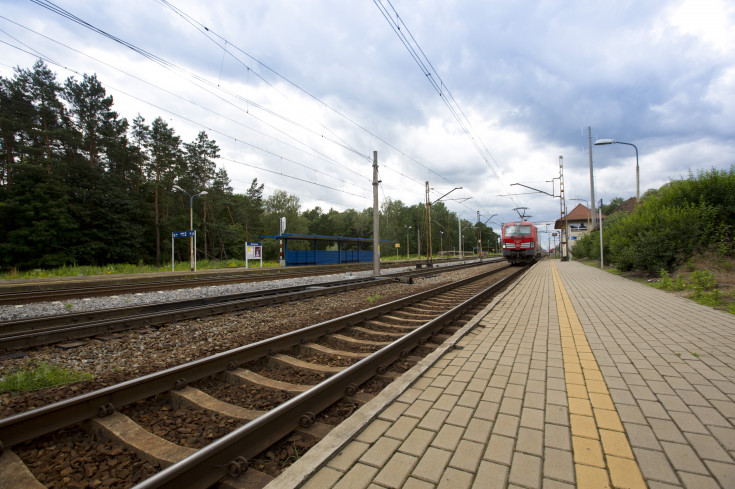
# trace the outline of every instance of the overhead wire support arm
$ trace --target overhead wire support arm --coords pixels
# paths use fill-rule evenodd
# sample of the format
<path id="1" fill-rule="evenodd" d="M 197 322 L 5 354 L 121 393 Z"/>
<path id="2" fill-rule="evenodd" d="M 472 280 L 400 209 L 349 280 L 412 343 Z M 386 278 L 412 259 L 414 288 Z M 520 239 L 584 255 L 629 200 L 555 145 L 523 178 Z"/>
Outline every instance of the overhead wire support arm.
<path id="1" fill-rule="evenodd" d="M 514 186 L 516 185 L 524 187 L 553 197 L 559 197 L 545 191 L 538 189 L 519 183 L 512 183 L 514 184 L 510 184 L 510 186 Z"/>

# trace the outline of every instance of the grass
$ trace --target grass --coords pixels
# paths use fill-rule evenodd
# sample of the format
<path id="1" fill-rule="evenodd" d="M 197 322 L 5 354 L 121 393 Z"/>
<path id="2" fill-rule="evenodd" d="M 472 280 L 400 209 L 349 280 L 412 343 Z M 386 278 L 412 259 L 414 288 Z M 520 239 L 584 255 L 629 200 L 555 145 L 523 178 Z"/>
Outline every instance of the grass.
<path id="1" fill-rule="evenodd" d="M 65 369 L 44 362 L 37 366 L 33 366 L 29 365 L 17 371 L 0 378 L 0 393 L 13 392 L 21 392 L 32 391 L 80 381 L 90 381 L 94 379 L 92 374 Z"/>
<path id="2" fill-rule="evenodd" d="M 0 280 L 62 277 L 79 276 L 92 276 L 145 273 L 170 272 L 172 267 L 169 263 L 159 268 L 153 265 L 146 265 L 142 264 L 112 264 L 104 266 L 80 266 L 72 265 L 49 269 L 35 269 L 23 271 L 13 271 L 0 273 Z M 233 260 L 202 260 L 197 262 L 197 270 L 209 270 L 213 269 L 245 267 L 245 260 L 231 259 Z M 174 271 L 190 271 L 190 262 L 175 262 Z M 278 261 L 267 261 L 263 260 L 263 267 L 278 267 Z M 249 260 L 249 267 L 259 267 L 260 261 Z"/>

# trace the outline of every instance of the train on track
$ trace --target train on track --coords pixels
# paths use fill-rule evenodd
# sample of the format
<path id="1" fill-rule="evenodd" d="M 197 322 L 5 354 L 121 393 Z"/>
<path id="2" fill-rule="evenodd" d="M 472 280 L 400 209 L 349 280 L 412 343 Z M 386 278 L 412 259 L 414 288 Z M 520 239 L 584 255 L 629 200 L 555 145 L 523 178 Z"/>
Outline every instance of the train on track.
<path id="1" fill-rule="evenodd" d="M 540 258 L 541 254 L 541 248 L 538 234 L 538 230 L 533 223 L 526 221 L 520 221 L 502 224 L 502 255 L 506 260 L 512 264 L 526 264 L 534 261 Z"/>

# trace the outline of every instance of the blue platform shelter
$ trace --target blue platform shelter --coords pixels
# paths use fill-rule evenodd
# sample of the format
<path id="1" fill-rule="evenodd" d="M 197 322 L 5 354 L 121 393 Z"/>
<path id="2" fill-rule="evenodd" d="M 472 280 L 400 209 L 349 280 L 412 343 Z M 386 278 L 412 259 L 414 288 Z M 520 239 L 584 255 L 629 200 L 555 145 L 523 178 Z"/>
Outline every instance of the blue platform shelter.
<path id="1" fill-rule="evenodd" d="M 267 236 L 260 236 L 258 238 L 283 240 L 283 250 L 286 266 L 317 265 L 368 262 L 373 262 L 373 238 L 360 238 L 336 236 L 306 235 L 285 233 L 281 235 Z M 307 242 L 311 244 L 310 249 L 291 249 L 288 244 L 296 241 Z M 323 248 L 336 244 L 337 250 Z M 380 242 L 391 242 L 385 239 Z"/>

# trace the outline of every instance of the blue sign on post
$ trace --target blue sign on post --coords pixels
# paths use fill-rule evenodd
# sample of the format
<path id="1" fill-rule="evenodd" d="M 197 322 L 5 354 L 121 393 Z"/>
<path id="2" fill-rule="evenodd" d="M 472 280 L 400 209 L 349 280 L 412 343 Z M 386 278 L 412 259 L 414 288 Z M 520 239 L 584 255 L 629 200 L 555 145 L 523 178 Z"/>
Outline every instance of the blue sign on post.
<path id="1" fill-rule="evenodd" d="M 172 272 L 175 271 L 174 252 L 174 239 L 184 237 L 194 237 L 194 245 L 192 249 L 196 249 L 196 230 L 189 230 L 187 231 L 172 232 L 172 244 L 171 248 L 172 254 Z M 196 255 L 194 252 L 194 271 L 196 271 Z"/>

